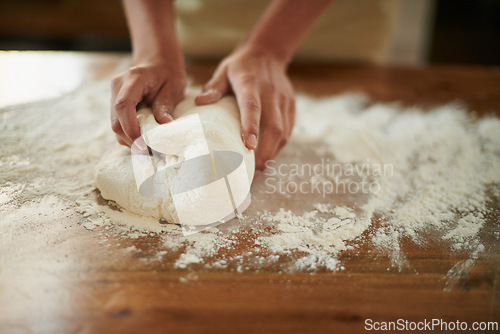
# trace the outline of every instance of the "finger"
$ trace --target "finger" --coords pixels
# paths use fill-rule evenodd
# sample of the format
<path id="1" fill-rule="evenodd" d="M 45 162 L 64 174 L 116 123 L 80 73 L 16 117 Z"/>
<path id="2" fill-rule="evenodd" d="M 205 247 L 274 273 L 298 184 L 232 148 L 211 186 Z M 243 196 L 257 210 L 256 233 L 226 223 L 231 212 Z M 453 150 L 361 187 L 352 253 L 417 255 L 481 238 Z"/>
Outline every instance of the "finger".
<path id="1" fill-rule="evenodd" d="M 233 90 L 236 96 L 239 109 L 240 109 L 240 113 L 242 128 L 242 138 L 245 145 L 248 149 L 253 150 L 257 148 L 259 140 L 259 130 L 261 114 L 262 111 L 261 100 L 258 94 L 258 88 L 254 81 L 244 80 L 237 80 L 233 86 Z"/>
<path id="2" fill-rule="evenodd" d="M 113 110 L 113 105 L 117 95 L 123 83 L 123 75 L 121 75 L 114 77 L 111 81 L 111 98 L 112 108 Z"/>
<path id="3" fill-rule="evenodd" d="M 288 141 L 289 136 L 290 132 L 290 120 L 288 116 L 289 110 L 289 104 L 288 100 L 284 95 L 280 100 L 279 107 L 280 105 L 280 111 L 283 127 L 283 133 L 280 142 L 279 142 L 276 154 L 278 154 Z"/>
<path id="4" fill-rule="evenodd" d="M 214 103 L 227 93 L 229 89 L 229 83 L 227 78 L 226 71 L 225 67 L 217 70 L 212 78 L 204 87 L 201 94 L 196 97 L 195 102 L 198 105 L 204 105 Z"/>
<path id="5" fill-rule="evenodd" d="M 111 127 L 116 136 L 118 142 L 123 145 L 128 145 L 126 137 L 124 134 L 114 108 L 114 104 L 117 95 L 122 85 L 123 79 L 123 75 L 115 76 L 111 81 L 111 102 L 110 115 Z"/>
<path id="6" fill-rule="evenodd" d="M 182 97 L 174 97 L 174 92 L 168 84 L 165 84 L 160 90 L 154 100 L 152 106 L 152 110 L 156 120 L 158 123 L 163 124 L 173 121 L 173 113 L 176 105 Z"/>
<path id="7" fill-rule="evenodd" d="M 289 127 L 289 138 L 292 134 L 295 123 L 296 111 L 295 97 L 292 96 L 291 101 L 290 99 L 288 107 L 289 113 L 288 111 Z"/>
<path id="8" fill-rule="evenodd" d="M 111 127 L 113 131 L 116 135 L 117 139 L 120 144 L 130 146 L 132 145 L 132 141 L 125 135 L 122 128 L 114 109 L 112 109 L 111 112 Z"/>
<path id="9" fill-rule="evenodd" d="M 256 169 L 261 171 L 266 168 L 266 162 L 272 159 L 276 154 L 283 135 L 283 125 L 281 113 L 278 102 L 270 96 L 264 99 L 263 99 L 262 122 L 262 132 L 257 151 L 256 160 Z"/>
<path id="10" fill-rule="evenodd" d="M 132 79 L 132 80 L 124 84 L 117 95 L 114 104 L 114 109 L 124 133 L 130 140 L 132 142 L 141 135 L 136 113 L 136 107 L 142 99 L 144 95 L 144 86 L 141 79 Z"/>
<path id="11" fill-rule="evenodd" d="M 128 143 L 123 140 L 120 136 L 116 135 L 117 141 L 118 141 L 120 145 L 129 146 L 131 146 Z"/>

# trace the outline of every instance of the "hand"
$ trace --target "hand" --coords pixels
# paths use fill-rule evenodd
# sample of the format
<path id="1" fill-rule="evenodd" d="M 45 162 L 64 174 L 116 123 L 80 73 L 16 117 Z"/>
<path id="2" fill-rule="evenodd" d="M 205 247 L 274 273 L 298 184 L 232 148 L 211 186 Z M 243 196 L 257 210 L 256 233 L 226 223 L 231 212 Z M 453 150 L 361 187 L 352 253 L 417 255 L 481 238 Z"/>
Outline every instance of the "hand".
<path id="1" fill-rule="evenodd" d="M 116 134 L 119 143 L 123 145 L 132 146 L 134 140 L 140 137 L 141 133 L 136 114 L 136 108 L 139 103 L 144 103 L 152 108 L 153 113 L 157 122 L 161 124 L 169 122 L 173 120 L 171 115 L 176 105 L 183 97 L 186 81 L 186 76 L 183 64 L 179 64 L 171 61 L 165 58 L 157 58 L 150 61 L 143 62 L 131 68 L 124 73 L 115 77 L 112 81 L 111 120 L 112 129 Z"/>
<path id="2" fill-rule="evenodd" d="M 264 50 L 258 50 L 247 47 L 241 47 L 223 60 L 216 70 L 212 78 L 205 86 L 202 93 L 195 100 L 198 105 L 210 104 L 216 102 L 223 96 L 232 91 L 236 97 L 241 114 L 242 132 L 243 141 L 248 149 L 257 149 L 256 158 L 256 170 L 261 171 L 265 169 L 267 161 L 273 158 L 287 142 L 293 128 L 295 116 L 295 101 L 292 86 L 286 74 L 286 62 L 276 58 Z"/>

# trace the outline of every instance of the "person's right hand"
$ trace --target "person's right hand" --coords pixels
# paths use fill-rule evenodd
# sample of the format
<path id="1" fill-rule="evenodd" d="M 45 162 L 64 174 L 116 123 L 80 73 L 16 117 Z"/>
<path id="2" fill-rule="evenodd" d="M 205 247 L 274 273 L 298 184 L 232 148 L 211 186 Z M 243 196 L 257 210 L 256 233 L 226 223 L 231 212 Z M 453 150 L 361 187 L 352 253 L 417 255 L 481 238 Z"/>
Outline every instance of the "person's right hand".
<path id="1" fill-rule="evenodd" d="M 186 81 L 186 75 L 184 66 L 164 58 L 161 58 L 139 63 L 123 73 L 113 78 L 111 85 L 112 92 L 111 105 L 111 123 L 112 129 L 116 134 L 119 143 L 123 145 L 132 146 L 134 140 L 141 136 L 139 124 L 137 119 L 136 110 L 138 104 L 143 103 L 147 106 L 151 107 L 154 115 L 157 122 L 161 124 L 169 122 L 173 120 L 172 113 L 176 105 L 183 97 Z"/>

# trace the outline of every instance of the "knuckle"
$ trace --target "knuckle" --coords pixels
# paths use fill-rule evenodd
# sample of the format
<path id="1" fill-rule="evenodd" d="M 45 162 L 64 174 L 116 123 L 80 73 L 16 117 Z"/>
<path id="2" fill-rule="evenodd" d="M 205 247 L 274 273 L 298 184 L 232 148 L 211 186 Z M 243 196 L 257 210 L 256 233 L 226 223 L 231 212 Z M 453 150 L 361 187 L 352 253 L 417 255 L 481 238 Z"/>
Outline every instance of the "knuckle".
<path id="1" fill-rule="evenodd" d="M 275 124 L 271 124 L 268 128 L 269 133 L 275 137 L 281 137 L 283 134 L 283 127 L 280 125 L 282 124 L 273 123 Z"/>
<path id="2" fill-rule="evenodd" d="M 257 81 L 257 77 L 254 75 L 246 74 L 248 75 L 243 75 L 240 79 L 241 83 L 245 85 L 252 85 L 252 86 L 256 85 Z"/>
<path id="3" fill-rule="evenodd" d="M 259 102 L 255 99 L 247 99 L 244 104 L 244 106 L 247 111 L 254 112 L 260 112 L 261 108 L 261 106 Z"/>
<path id="4" fill-rule="evenodd" d="M 112 131 L 118 134 L 122 132 L 122 128 L 120 123 L 118 119 L 117 120 L 116 118 L 111 121 L 111 125 Z"/>
<path id="5" fill-rule="evenodd" d="M 124 98 L 120 98 L 114 102 L 114 108 L 116 111 L 117 112 L 122 112 L 126 110 L 129 106 L 129 102 L 128 99 Z"/>
<path id="6" fill-rule="evenodd" d="M 141 66 L 137 66 L 129 69 L 129 75 L 134 76 L 140 76 L 145 74 L 146 70 L 147 69 Z"/>

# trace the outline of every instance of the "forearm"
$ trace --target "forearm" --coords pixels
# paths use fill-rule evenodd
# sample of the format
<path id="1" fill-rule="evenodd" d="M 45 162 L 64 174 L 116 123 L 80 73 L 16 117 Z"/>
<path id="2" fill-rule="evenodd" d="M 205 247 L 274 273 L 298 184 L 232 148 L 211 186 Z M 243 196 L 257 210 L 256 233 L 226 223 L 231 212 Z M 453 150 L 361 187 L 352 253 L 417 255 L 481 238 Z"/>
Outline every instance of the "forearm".
<path id="1" fill-rule="evenodd" d="M 269 6 L 239 47 L 249 47 L 253 49 L 271 53 L 276 58 L 288 63 L 303 39 L 319 17 L 333 0 L 274 0 Z"/>
<path id="2" fill-rule="evenodd" d="M 183 64 L 182 53 L 176 36 L 175 27 L 175 18 L 172 0 L 124 0 L 124 4 L 125 12 L 131 36 L 133 52 L 133 60 L 135 64 L 147 61 L 157 57 L 167 58 L 174 62 Z"/>

